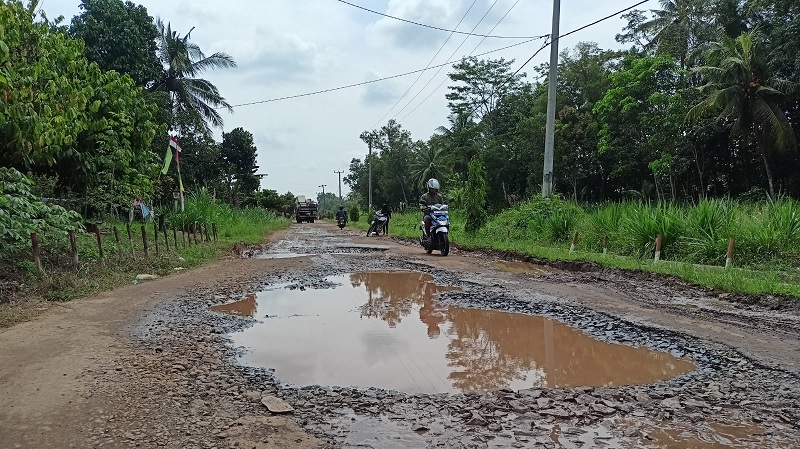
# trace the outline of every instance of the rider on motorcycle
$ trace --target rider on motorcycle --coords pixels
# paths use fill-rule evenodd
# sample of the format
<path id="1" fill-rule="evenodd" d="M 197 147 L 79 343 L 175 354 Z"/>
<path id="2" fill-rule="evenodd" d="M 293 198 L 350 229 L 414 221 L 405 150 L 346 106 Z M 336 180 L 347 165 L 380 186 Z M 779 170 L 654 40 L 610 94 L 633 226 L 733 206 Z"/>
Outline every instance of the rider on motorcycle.
<path id="1" fill-rule="evenodd" d="M 442 196 L 439 194 L 440 184 L 438 180 L 433 177 L 426 182 L 427 192 L 420 197 L 419 204 L 420 208 L 423 213 L 424 229 L 426 238 L 428 236 L 432 222 L 431 218 L 429 214 L 430 208 L 431 205 L 442 204 L 444 203 Z"/>
<path id="2" fill-rule="evenodd" d="M 336 213 L 337 223 L 339 219 L 343 219 L 346 223 L 347 219 L 347 214 L 343 206 L 340 205 Z"/>

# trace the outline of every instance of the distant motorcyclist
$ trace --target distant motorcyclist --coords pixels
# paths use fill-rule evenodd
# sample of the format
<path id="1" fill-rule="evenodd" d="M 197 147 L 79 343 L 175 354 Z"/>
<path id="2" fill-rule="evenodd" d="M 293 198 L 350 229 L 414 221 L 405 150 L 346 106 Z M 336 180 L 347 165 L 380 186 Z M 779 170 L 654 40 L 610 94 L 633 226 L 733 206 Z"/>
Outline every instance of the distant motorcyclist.
<path id="1" fill-rule="evenodd" d="M 336 210 L 336 215 L 337 221 L 342 218 L 346 223 L 347 219 L 347 214 L 343 206 L 340 205 L 337 211 Z"/>
<path id="2" fill-rule="evenodd" d="M 384 228 L 384 232 L 387 236 L 389 232 L 389 221 L 391 220 L 391 216 L 392 212 L 390 207 L 389 207 L 387 203 L 383 203 L 381 210 L 381 214 L 385 215 L 386 216 L 386 220 L 383 227 Z"/>
<path id="3" fill-rule="evenodd" d="M 438 204 L 444 204 L 444 201 L 442 197 L 439 193 L 440 188 L 440 184 L 438 180 L 433 177 L 426 182 L 427 192 L 420 197 L 419 202 L 420 209 L 424 215 L 423 219 L 425 235 L 428 236 L 432 222 L 430 215 L 428 213 L 430 210 L 430 206 Z"/>

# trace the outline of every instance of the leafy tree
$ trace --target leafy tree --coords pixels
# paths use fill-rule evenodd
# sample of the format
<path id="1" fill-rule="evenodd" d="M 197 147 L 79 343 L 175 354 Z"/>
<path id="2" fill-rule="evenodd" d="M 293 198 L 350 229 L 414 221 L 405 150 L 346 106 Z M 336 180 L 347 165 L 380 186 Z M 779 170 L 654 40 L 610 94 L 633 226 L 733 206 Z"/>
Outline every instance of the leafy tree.
<path id="1" fill-rule="evenodd" d="M 751 31 L 734 38 L 726 38 L 713 46 L 709 58 L 714 64 L 696 69 L 708 82 L 699 89 L 704 99 L 688 113 L 691 120 L 710 113 L 718 114 L 718 120 L 731 123 L 732 137 L 741 139 L 742 144 L 747 148 L 757 147 L 762 157 L 771 197 L 775 197 L 774 183 L 769 161 L 773 148 L 782 151 L 794 151 L 798 148 L 794 132 L 782 108 L 789 101 L 789 95 L 798 92 L 798 84 L 775 76 L 770 71 L 769 53 L 758 31 Z"/>
<path id="2" fill-rule="evenodd" d="M 227 170 L 229 188 L 234 199 L 234 203 L 238 202 L 240 196 L 252 195 L 259 189 L 260 181 L 255 174 L 258 168 L 256 164 L 257 149 L 254 143 L 252 134 L 240 127 L 228 133 L 223 133 L 221 148 L 221 156 Z"/>
<path id="3" fill-rule="evenodd" d="M 219 92 L 218 88 L 208 81 L 197 77 L 208 69 L 232 68 L 237 66 L 233 58 L 227 54 L 219 52 L 206 57 L 197 44 L 190 41 L 192 29 L 184 37 L 172 30 L 170 24 L 165 25 L 159 18 L 156 23 L 159 34 L 157 40 L 157 56 L 163 68 L 153 90 L 170 92 L 172 99 L 172 106 L 175 113 L 188 112 L 204 119 L 214 127 L 223 127 L 223 119 L 216 109 L 222 107 L 232 113 L 232 107 Z"/>
<path id="4" fill-rule="evenodd" d="M 680 71 L 670 56 L 631 58 L 624 62 L 625 70 L 610 75 L 611 86 L 601 101 L 596 103 L 593 110 L 600 126 L 598 149 L 604 160 L 612 194 L 618 197 L 628 191 L 646 190 L 647 180 L 651 175 L 648 164 L 659 157 L 665 151 L 669 151 L 669 146 L 680 144 L 681 138 L 680 130 L 671 127 L 669 137 L 655 137 L 663 130 L 665 114 L 674 100 L 680 80 Z M 678 123 L 682 123 L 679 116 Z"/>
<path id="5" fill-rule="evenodd" d="M 81 0 L 80 8 L 82 12 L 73 18 L 69 31 L 69 36 L 85 41 L 84 53 L 88 60 L 95 62 L 105 71 L 112 70 L 130 75 L 137 85 L 145 86 L 153 82 L 160 74 L 160 65 L 156 55 L 156 41 L 158 30 L 144 6 L 121 0 Z"/>
<path id="6" fill-rule="evenodd" d="M 513 60 L 480 60 L 475 57 L 468 57 L 453 65 L 454 71 L 449 74 L 450 79 L 457 85 L 447 87 L 450 91 L 446 96 L 450 110 L 454 115 L 465 114 L 471 118 L 479 119 L 495 110 L 503 97 L 519 88 L 524 73 L 513 75 L 512 68 Z"/>
<path id="7" fill-rule="evenodd" d="M 151 177 L 156 167 L 152 146 L 154 136 L 164 131 L 153 119 L 156 107 L 148 101 L 141 89 L 136 87 L 128 75 L 103 71 L 84 57 L 82 43 L 52 29 L 45 21 L 35 22 L 31 7 L 26 8 L 19 1 L 0 4 L 0 25 L 5 31 L 5 43 L 8 48 L 7 63 L 2 71 L 7 84 L 2 90 L 0 109 L 4 125 L 0 130 L 0 163 L 39 175 L 58 176 L 58 192 L 65 194 L 71 193 L 84 198 L 84 213 L 91 202 L 92 208 L 105 210 L 113 203 L 129 202 L 131 197 L 148 194 L 152 189 Z"/>

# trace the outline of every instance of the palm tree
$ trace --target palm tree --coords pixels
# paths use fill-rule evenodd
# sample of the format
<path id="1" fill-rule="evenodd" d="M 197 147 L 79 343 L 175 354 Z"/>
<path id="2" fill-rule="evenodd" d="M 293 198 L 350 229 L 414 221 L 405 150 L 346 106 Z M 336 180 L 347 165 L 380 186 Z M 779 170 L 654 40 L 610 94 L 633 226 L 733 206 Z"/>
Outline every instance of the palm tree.
<path id="1" fill-rule="evenodd" d="M 743 146 L 750 147 L 757 144 L 763 160 L 771 197 L 776 198 L 769 163 L 769 154 L 772 148 L 785 151 L 796 149 L 795 133 L 782 108 L 794 93 L 798 93 L 798 84 L 771 76 L 768 55 L 758 30 L 742 33 L 736 38 L 727 37 L 713 45 L 708 57 L 710 61 L 717 61 L 716 65 L 695 68 L 695 72 L 701 73 L 707 82 L 699 89 L 704 99 L 689 112 L 688 119 L 695 120 L 710 113 L 718 113 L 718 120 L 731 125 L 731 138 L 740 138 Z"/>
<path id="2" fill-rule="evenodd" d="M 429 178 L 434 178 L 441 179 L 445 177 L 447 170 L 444 161 L 444 147 L 437 145 L 431 145 L 423 144 L 416 147 L 413 151 L 413 155 L 414 159 L 411 165 L 411 177 L 412 181 L 417 188 L 421 188 Z"/>
<path id="3" fill-rule="evenodd" d="M 159 18 L 156 24 L 159 32 L 157 55 L 163 67 L 161 78 L 155 85 L 153 90 L 170 92 L 174 114 L 187 113 L 198 116 L 214 127 L 223 127 L 223 119 L 216 109 L 225 108 L 232 113 L 232 107 L 221 95 L 217 87 L 207 80 L 196 77 L 210 69 L 237 67 L 236 63 L 230 55 L 218 52 L 206 57 L 197 44 L 189 40 L 194 27 L 184 36 L 180 36 L 177 32 L 172 30 L 169 22 L 166 26 Z"/>
<path id="4" fill-rule="evenodd" d="M 467 172 L 467 167 L 470 160 L 477 155 L 478 149 L 475 140 L 478 136 L 478 127 L 468 114 L 462 112 L 458 114 L 451 114 L 448 118 L 450 123 L 450 127 L 439 126 L 435 131 L 437 138 L 442 142 L 443 146 L 442 150 L 446 152 L 448 157 L 452 159 L 454 168 L 456 172 L 466 178 Z"/>
<path id="5" fill-rule="evenodd" d="M 702 40 L 703 33 L 709 31 L 711 27 L 703 20 L 706 16 L 706 2 L 695 0 L 660 0 L 661 10 L 652 10 L 653 18 L 639 25 L 639 30 L 652 37 L 647 47 L 655 48 L 657 52 L 671 55 L 679 60 L 681 68 L 686 68 L 689 56 Z"/>

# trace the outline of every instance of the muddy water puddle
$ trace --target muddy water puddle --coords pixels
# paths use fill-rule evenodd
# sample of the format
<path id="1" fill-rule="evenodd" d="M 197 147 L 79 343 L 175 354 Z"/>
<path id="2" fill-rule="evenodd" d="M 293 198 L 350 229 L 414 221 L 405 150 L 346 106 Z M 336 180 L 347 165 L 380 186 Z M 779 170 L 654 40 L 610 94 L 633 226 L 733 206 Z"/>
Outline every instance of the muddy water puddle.
<path id="1" fill-rule="evenodd" d="M 255 298 L 245 298 L 246 304 L 216 306 L 216 311 L 248 316 L 267 316 L 252 327 L 232 335 L 235 344 L 248 350 L 241 360 L 246 365 L 275 369 L 277 378 L 294 385 L 370 386 L 414 393 L 462 392 L 512 388 L 632 385 L 662 381 L 694 369 L 692 362 L 665 353 L 598 341 L 574 328 L 543 317 L 458 307 L 442 307 L 435 300 L 437 293 L 454 289 L 435 284 L 431 275 L 411 272 L 362 272 L 327 278 L 338 286 L 332 289 L 296 289 L 278 288 L 258 293 Z"/>
<path id="2" fill-rule="evenodd" d="M 257 311 L 257 302 L 255 294 L 247 294 L 244 299 L 231 303 L 219 305 L 211 306 L 210 309 L 212 311 L 245 317 L 254 317 Z"/>

